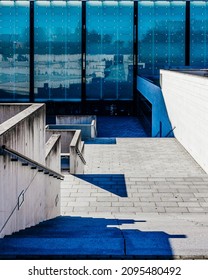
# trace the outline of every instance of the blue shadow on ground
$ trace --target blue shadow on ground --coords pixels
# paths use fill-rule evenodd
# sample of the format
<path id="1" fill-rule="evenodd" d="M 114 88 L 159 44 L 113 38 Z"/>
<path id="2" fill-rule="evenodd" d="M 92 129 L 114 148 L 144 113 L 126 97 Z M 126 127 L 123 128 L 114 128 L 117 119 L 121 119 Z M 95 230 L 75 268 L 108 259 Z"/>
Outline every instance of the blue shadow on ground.
<path id="1" fill-rule="evenodd" d="M 123 174 L 88 174 L 78 175 L 76 174 L 75 176 L 83 180 L 96 186 L 105 190 L 121 197 L 127 197 L 127 190 L 125 180 L 125 178 Z"/>
<path id="2" fill-rule="evenodd" d="M 97 137 L 98 138 L 93 138 L 85 140 L 85 144 L 100 144 L 98 145 L 102 144 L 109 145 L 116 144 L 116 138 L 111 138 Z"/>
<path id="3" fill-rule="evenodd" d="M 30 258 L 45 259 L 49 258 L 54 259 L 62 257 L 66 259 L 143 259 L 173 259 L 173 253 L 169 239 L 175 238 L 184 239 L 186 235 L 172 235 L 162 231 L 145 231 L 139 230 L 143 223 L 148 223 L 147 228 L 151 228 L 151 221 L 127 219 L 112 219 L 74 216 L 59 217 L 43 222 L 38 225 L 19 232 L 7 237 L 0 239 L 0 260 L 10 256 L 11 259 L 16 257 L 30 259 Z"/>
<path id="4" fill-rule="evenodd" d="M 97 121 L 98 137 L 118 137 L 116 138 L 122 137 L 126 138 L 143 137 L 147 137 L 147 135 L 141 123 L 137 117 L 127 116 L 97 116 Z"/>

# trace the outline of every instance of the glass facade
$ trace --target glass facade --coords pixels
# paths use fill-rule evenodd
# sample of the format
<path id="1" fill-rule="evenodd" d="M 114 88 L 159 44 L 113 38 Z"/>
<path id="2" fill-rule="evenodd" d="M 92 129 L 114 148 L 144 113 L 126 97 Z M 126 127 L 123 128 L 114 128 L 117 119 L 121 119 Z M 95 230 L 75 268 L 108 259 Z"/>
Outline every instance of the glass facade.
<path id="1" fill-rule="evenodd" d="M 0 1 L 0 101 L 13 101 L 18 100 L 25 101 L 29 101 L 29 79 L 30 81 L 29 72 L 29 1 Z"/>
<path id="2" fill-rule="evenodd" d="M 201 68 L 208 68 L 208 1 L 191 1 L 189 6 L 185 0 L 162 1 L 138 0 L 137 6 L 134 0 L 89 0 L 85 1 L 75 0 L 0 0 L 0 101 L 66 101 L 79 102 L 83 100 L 91 101 L 95 100 L 114 101 L 132 101 L 134 95 L 133 91 L 136 71 L 136 61 L 139 75 L 155 80 L 159 78 L 159 72 L 161 68 L 175 67 L 182 68 L 186 66 Z M 33 36 L 32 27 L 35 31 Z"/>
<path id="3" fill-rule="evenodd" d="M 139 74 L 150 78 L 159 76 L 159 69 L 174 66 L 185 66 L 185 9 L 186 5 L 185 1 L 142 1 L 138 3 L 138 20 L 139 18 L 138 27 L 138 72 Z"/>
<path id="4" fill-rule="evenodd" d="M 50 100 L 59 100 L 80 101 L 81 99 L 81 2 L 76 1 L 35 1 L 35 11 L 34 15 L 35 21 L 35 73 L 35 100 L 41 101 Z"/>
<path id="5" fill-rule="evenodd" d="M 191 59 L 191 66 L 202 68 L 207 67 L 208 65 L 208 5 L 207 1 L 194 1 L 190 3 L 191 7 Z"/>
<path id="6" fill-rule="evenodd" d="M 87 4 L 86 20 L 87 32 L 87 38 L 86 43 L 87 53 L 86 57 L 87 67 L 86 77 L 87 85 L 86 95 L 88 100 L 132 100 L 133 92 L 132 82 L 133 72 L 132 68 L 133 64 L 133 1 L 89 1 Z"/>

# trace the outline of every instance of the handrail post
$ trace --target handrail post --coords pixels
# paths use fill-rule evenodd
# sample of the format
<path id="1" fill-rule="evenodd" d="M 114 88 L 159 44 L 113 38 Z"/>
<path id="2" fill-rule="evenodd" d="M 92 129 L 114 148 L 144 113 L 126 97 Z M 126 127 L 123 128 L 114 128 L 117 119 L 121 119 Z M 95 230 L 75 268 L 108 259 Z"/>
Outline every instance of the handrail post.
<path id="1" fill-rule="evenodd" d="M 159 129 L 160 133 L 160 137 L 162 137 L 162 122 L 160 120 L 160 131 Z"/>

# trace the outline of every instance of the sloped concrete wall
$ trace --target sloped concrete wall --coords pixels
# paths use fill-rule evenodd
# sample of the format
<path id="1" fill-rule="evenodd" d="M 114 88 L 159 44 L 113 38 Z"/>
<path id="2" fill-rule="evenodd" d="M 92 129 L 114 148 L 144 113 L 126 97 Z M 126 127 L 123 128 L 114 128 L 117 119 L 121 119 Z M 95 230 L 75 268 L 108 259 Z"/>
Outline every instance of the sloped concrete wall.
<path id="1" fill-rule="evenodd" d="M 175 136 L 177 139 L 208 174 L 208 125 L 208 78 L 206 77 L 187 74 L 174 71 L 161 70 L 161 83 L 162 91 L 167 109 L 170 120 L 176 128 L 174 131 Z"/>
<path id="2" fill-rule="evenodd" d="M 152 137 L 156 136 L 160 130 L 160 121 L 162 124 L 162 137 L 167 135 L 173 127 L 172 127 L 168 114 L 167 110 L 160 87 L 141 77 L 137 77 L 137 89 L 152 105 Z"/>
<path id="3" fill-rule="evenodd" d="M 49 176 L 35 169 L 36 170 L 31 169 L 30 166 L 23 166 L 20 161 L 15 162 L 11 161 L 11 156 L 4 154 L 0 156 L 0 237 L 36 224 L 46 219 L 46 189 L 52 184 L 49 180 Z M 43 165 L 45 165 L 45 106 L 42 104 L 33 104 L 18 114 L 0 125 L 0 147 L 3 145 L 16 151 L 30 158 Z M 55 216 L 59 215 L 59 209 L 57 206 L 53 214 Z M 20 208 L 18 210 L 18 197 L 20 205 L 23 202 Z M 58 180 L 54 179 L 53 183 Z M 3 225 L 7 222 L 6 226 Z"/>

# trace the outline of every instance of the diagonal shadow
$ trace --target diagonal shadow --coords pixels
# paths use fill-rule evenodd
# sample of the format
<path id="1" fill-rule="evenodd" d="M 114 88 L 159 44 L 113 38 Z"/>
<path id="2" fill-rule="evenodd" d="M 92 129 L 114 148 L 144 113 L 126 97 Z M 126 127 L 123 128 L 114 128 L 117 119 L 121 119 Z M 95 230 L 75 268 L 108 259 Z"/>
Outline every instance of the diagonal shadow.
<path id="1" fill-rule="evenodd" d="M 148 222 L 144 220 L 122 219 L 113 219 L 72 216 L 65 216 L 59 217 L 43 222 L 40 224 L 14 234 L 0 240 L 0 259 L 4 259 L 6 256 L 24 258 L 28 259 L 36 256 L 41 259 L 45 259 L 50 258 L 54 259 L 62 257 L 69 259 L 102 259 L 159 259 L 173 259 L 173 252 L 170 241 L 171 238 L 183 239 L 187 236 L 178 234 L 171 235 L 163 231 L 144 231 L 140 230 L 140 224 Z"/>
<path id="2" fill-rule="evenodd" d="M 75 176 L 83 180 L 96 186 L 105 190 L 121 197 L 127 197 L 127 190 L 125 180 L 125 178 L 123 174 L 86 174 L 78 175 L 76 174 Z"/>

